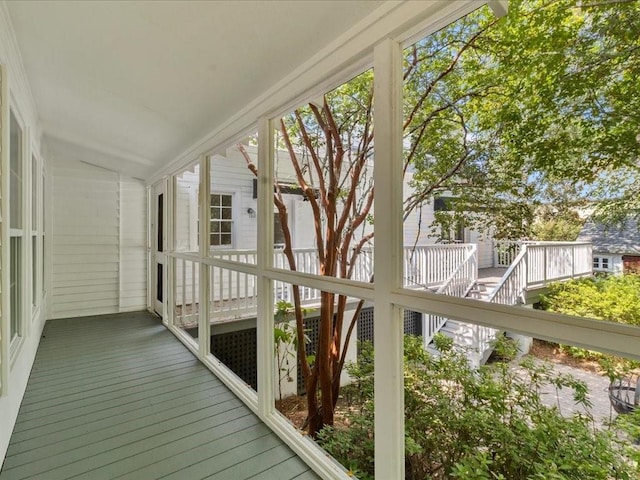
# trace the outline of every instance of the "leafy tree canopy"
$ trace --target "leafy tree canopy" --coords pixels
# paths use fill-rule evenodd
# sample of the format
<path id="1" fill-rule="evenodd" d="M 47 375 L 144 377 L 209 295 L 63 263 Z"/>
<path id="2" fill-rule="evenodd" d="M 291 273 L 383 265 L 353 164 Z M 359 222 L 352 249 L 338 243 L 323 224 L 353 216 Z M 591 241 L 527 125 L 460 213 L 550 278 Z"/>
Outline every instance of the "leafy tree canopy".
<path id="1" fill-rule="evenodd" d="M 512 0 L 507 17 L 496 19 L 486 6 L 408 48 L 405 60 L 405 107 L 406 163 L 416 169 L 412 181 L 418 192 L 406 203 L 409 209 L 444 192 L 451 192 L 462 200 L 454 205 L 459 212 L 473 212 L 481 204 L 489 215 L 464 214 L 479 226 L 491 223 L 498 229 L 497 236 L 516 237 L 528 234 L 535 206 L 541 203 L 560 203 L 577 205 L 588 200 L 603 200 L 601 213 L 614 213 L 638 207 L 640 188 L 640 81 L 640 3 L 635 1 L 601 1 L 588 2 L 537 0 Z"/>

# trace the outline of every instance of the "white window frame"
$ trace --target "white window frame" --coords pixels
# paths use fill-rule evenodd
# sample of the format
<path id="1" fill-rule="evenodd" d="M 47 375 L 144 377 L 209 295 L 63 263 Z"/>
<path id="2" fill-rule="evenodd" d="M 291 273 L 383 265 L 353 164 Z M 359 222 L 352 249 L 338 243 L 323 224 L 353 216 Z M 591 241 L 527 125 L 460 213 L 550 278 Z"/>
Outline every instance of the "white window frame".
<path id="1" fill-rule="evenodd" d="M 46 215 L 46 208 L 48 204 L 46 197 L 48 181 L 47 180 L 47 173 L 45 163 L 40 156 L 39 187 L 39 197 L 40 201 L 39 210 L 39 253 L 41 264 L 39 267 L 40 289 L 40 304 L 41 310 L 43 310 L 42 306 L 45 300 L 47 291 L 46 279 L 47 271 L 47 263 L 45 259 L 46 243 L 47 238 L 46 233 L 46 225 L 45 221 Z"/>
<path id="2" fill-rule="evenodd" d="M 20 258 L 17 260 L 20 266 L 20 276 L 16 287 L 19 292 L 19 305 L 14 305 L 10 290 L 12 272 L 9 271 L 7 287 L 9 294 L 7 309 L 9 313 L 9 323 L 11 323 L 11 318 L 17 306 L 18 324 L 17 332 L 13 336 L 9 324 L 10 364 L 11 368 L 15 362 L 28 334 L 27 312 L 31 312 L 30 303 L 31 292 L 27 287 L 27 275 L 31 276 L 29 259 L 30 255 L 26 252 L 31 243 L 26 241 L 29 236 L 26 232 L 30 232 L 30 205 L 29 193 L 31 186 L 27 181 L 30 168 L 30 140 L 29 130 L 26 126 L 23 118 L 13 98 L 9 109 L 9 119 L 14 118 L 21 131 L 20 147 L 21 157 L 21 175 L 20 179 L 21 185 L 21 208 L 20 212 L 21 228 L 11 228 L 11 206 L 9 205 L 8 212 L 9 242 L 14 238 L 20 238 Z M 6 168 L 7 176 L 11 177 L 10 156 L 10 122 L 8 128 L 9 149 Z M 7 247 L 9 262 L 6 267 L 10 270 L 12 253 L 10 243 Z M 8 179 L 7 188 L 7 199 L 11 198 L 11 178 Z"/>
<path id="3" fill-rule="evenodd" d="M 208 243 L 210 249 L 215 250 L 225 250 L 223 249 L 231 250 L 235 248 L 237 236 L 237 228 L 238 218 L 237 220 L 238 199 L 239 195 L 235 192 L 222 189 L 211 190 L 209 194 L 208 210 L 209 224 L 210 226 Z M 227 196 L 231 198 L 231 220 L 223 219 L 216 220 L 212 218 L 212 208 L 211 200 L 214 195 L 223 196 Z M 212 227 L 214 222 L 227 222 L 231 223 L 231 244 L 215 245 L 211 244 L 211 235 L 214 234 L 211 227 Z"/>
<path id="4" fill-rule="evenodd" d="M 613 265 L 613 258 L 609 256 L 597 255 L 593 255 L 593 270 L 597 272 L 614 272 Z"/>
<path id="5" fill-rule="evenodd" d="M 41 251 L 41 207 L 42 203 L 41 182 L 41 158 L 37 151 L 36 147 L 32 143 L 31 147 L 29 179 L 30 191 L 29 197 L 31 204 L 29 212 L 30 244 L 31 248 L 29 254 L 30 261 L 31 297 L 31 310 L 32 322 L 37 319 L 41 303 L 42 264 Z"/>

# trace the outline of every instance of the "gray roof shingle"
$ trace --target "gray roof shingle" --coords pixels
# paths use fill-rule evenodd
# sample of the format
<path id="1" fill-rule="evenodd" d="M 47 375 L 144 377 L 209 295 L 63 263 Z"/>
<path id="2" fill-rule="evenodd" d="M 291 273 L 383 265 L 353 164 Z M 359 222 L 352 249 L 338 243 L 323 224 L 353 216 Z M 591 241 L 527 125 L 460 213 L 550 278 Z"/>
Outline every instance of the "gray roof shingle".
<path id="1" fill-rule="evenodd" d="M 589 219 L 583 227 L 576 241 L 592 242 L 594 253 L 606 253 L 628 255 L 640 255 L 640 225 L 637 218 L 628 218 L 622 225 L 608 225 Z"/>

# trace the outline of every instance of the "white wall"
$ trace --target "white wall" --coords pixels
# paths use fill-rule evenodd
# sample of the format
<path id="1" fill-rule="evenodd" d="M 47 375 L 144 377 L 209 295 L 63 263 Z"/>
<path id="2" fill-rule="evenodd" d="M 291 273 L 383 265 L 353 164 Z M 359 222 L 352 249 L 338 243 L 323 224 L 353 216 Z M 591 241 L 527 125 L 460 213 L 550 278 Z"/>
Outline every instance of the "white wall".
<path id="1" fill-rule="evenodd" d="M 119 312 L 138 311 L 146 308 L 147 282 L 147 251 L 146 247 L 147 237 L 147 218 L 146 189 L 144 183 L 131 179 L 120 179 L 120 297 Z"/>
<path id="2" fill-rule="evenodd" d="M 477 244 L 478 260 L 478 268 L 492 268 L 494 265 L 494 246 L 493 237 L 488 233 L 481 233 L 470 229 L 466 229 L 465 236 L 469 239 L 468 242 Z"/>
<path id="3" fill-rule="evenodd" d="M 146 198 L 144 185 L 134 180 L 120 178 L 119 174 L 74 160 L 55 159 L 53 163 L 52 196 L 52 269 L 50 318 L 63 318 L 141 310 L 146 308 Z"/>
<path id="4" fill-rule="evenodd" d="M 36 352 L 45 318 L 45 310 L 46 296 L 41 300 L 39 309 L 32 313 L 31 308 L 23 308 L 22 329 L 22 340 L 16 345 L 10 355 L 9 334 L 8 278 L 8 224 L 1 220 L 7 218 L 8 206 L 8 180 L 7 151 L 8 131 L 5 127 L 10 106 L 21 119 L 27 136 L 27 150 L 24 155 L 24 163 L 31 163 L 31 146 L 41 153 L 44 149 L 41 143 L 41 130 L 37 121 L 37 114 L 23 67 L 20 55 L 8 12 L 4 2 L 0 2 L 0 64 L 4 66 L 5 75 L 0 80 L 0 88 L 4 89 L 5 95 L 0 97 L 0 150 L 3 156 L 1 176 L 2 182 L 0 200 L 2 207 L 2 216 L 0 220 L 0 229 L 2 233 L 2 260 L 1 264 L 2 294 L 0 305 L 0 375 L 1 379 L 0 404 L 0 464 L 3 462 Z M 31 291 L 31 279 L 30 270 L 24 269 L 23 292 L 27 296 Z M 29 185 L 26 192 L 30 193 Z"/>

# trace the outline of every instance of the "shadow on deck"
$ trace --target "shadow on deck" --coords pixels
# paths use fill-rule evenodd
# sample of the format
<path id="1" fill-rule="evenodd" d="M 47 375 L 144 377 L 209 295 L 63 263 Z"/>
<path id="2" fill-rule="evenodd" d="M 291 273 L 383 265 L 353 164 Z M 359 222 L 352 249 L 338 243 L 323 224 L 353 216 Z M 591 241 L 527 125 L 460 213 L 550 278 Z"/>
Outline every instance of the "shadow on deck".
<path id="1" fill-rule="evenodd" d="M 153 316 L 146 312 L 57 320 L 47 322 L 0 476 L 1 480 L 33 478 L 53 480 L 73 478 L 102 479 L 124 478 L 139 479 L 166 478 L 193 479 L 317 479 L 317 475 L 226 387 L 205 367 Z"/>

